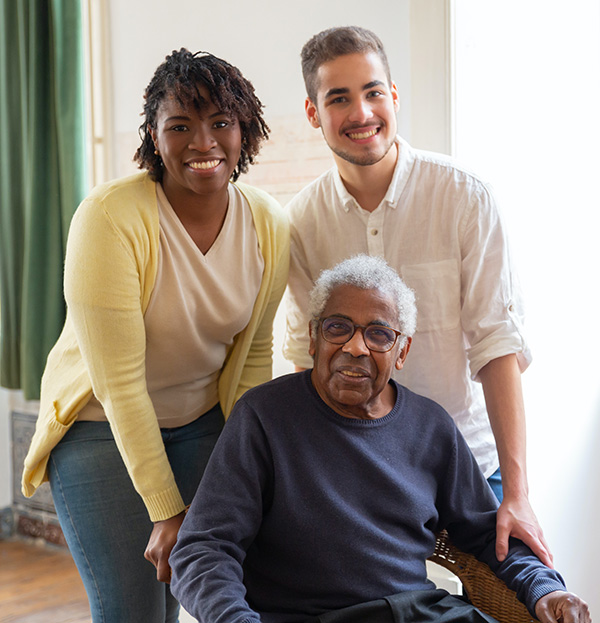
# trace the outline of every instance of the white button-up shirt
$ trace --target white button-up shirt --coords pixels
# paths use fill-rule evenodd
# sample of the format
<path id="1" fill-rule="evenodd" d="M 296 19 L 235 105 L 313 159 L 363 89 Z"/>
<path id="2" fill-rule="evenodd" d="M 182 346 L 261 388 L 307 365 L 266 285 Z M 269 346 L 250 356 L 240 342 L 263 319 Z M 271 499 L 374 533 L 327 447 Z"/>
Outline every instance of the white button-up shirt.
<path id="1" fill-rule="evenodd" d="M 329 170 L 300 192 L 288 205 L 291 227 L 291 263 L 287 302 L 289 323 L 283 354 L 297 366 L 311 368 L 312 360 L 308 353 L 308 294 L 320 272 L 359 252 L 384 257 L 416 294 L 418 313 L 418 326 L 405 366 L 395 377 L 401 384 L 440 403 L 452 415 L 487 478 L 498 468 L 498 459 L 481 387 L 476 380 L 480 369 L 495 358 L 516 353 L 522 371 L 530 364 L 531 356 L 522 333 L 522 304 L 511 265 L 504 227 L 489 187 L 444 156 L 412 149 L 406 142 L 398 138 L 399 155 L 391 183 L 383 200 L 373 212 L 364 211 L 346 189 L 336 168 Z"/>

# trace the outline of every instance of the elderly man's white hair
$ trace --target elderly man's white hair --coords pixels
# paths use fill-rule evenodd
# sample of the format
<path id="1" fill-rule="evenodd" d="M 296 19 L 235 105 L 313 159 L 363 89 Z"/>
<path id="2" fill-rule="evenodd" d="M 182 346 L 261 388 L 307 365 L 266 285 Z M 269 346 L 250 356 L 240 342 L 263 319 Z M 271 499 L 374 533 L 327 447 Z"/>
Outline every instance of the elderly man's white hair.
<path id="1" fill-rule="evenodd" d="M 396 302 L 398 316 L 396 329 L 402 332 L 403 336 L 400 341 L 401 348 L 406 342 L 406 337 L 412 337 L 416 329 L 417 312 L 414 293 L 402 280 L 394 269 L 389 266 L 382 258 L 361 254 L 352 257 L 321 273 L 310 293 L 309 310 L 311 330 L 311 336 L 316 339 L 318 324 L 318 320 L 323 312 L 334 289 L 344 285 L 348 285 L 365 290 L 377 290 L 386 295 Z"/>

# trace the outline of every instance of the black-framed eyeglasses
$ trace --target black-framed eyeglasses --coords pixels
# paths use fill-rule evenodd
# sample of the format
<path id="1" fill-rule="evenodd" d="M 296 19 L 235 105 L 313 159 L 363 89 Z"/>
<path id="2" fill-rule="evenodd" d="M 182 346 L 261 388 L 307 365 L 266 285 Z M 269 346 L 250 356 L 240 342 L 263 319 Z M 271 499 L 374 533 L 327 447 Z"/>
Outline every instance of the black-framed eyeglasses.
<path id="1" fill-rule="evenodd" d="M 402 333 L 392 328 L 382 325 L 377 324 L 367 325 L 359 325 L 346 318 L 338 316 L 331 316 L 324 318 L 318 318 L 321 325 L 321 334 L 326 341 L 335 344 L 343 344 L 349 341 L 353 336 L 357 328 L 362 330 L 365 344 L 369 350 L 377 352 L 387 352 L 392 349 L 398 338 Z"/>

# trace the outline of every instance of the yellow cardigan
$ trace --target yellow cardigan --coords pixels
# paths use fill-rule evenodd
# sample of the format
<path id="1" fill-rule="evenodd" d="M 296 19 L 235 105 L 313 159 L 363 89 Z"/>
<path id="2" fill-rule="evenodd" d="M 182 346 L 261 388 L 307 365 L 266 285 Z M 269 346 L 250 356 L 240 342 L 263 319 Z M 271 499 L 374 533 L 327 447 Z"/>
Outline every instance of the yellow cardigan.
<path id="1" fill-rule="evenodd" d="M 65 269 L 66 322 L 60 337 L 50 353 L 42 380 L 40 410 L 33 439 L 25 460 L 22 487 L 24 495 L 30 497 L 47 478 L 47 465 L 50 453 L 77 418 L 78 413 L 94 393 L 103 406 L 117 445 L 136 489 L 143 499 L 152 521 L 167 519 L 182 511 L 184 506 L 165 452 L 155 412 L 146 388 L 145 371 L 145 336 L 144 317 L 156 279 L 159 251 L 159 223 L 155 184 L 146 172 L 98 186 L 80 205 L 73 218 L 68 239 Z M 250 321 L 245 329 L 237 335 L 227 355 L 218 383 L 220 403 L 226 418 L 236 401 L 246 390 L 272 378 L 272 322 L 287 282 L 289 255 L 289 228 L 284 211 L 268 194 L 244 184 L 236 184 L 249 202 L 264 264 L 263 278 Z"/>

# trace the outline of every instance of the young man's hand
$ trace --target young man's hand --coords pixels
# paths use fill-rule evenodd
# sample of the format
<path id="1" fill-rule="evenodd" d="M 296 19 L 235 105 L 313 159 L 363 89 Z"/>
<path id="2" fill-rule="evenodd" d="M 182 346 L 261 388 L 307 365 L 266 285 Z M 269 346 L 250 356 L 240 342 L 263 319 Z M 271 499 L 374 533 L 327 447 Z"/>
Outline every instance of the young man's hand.
<path id="1" fill-rule="evenodd" d="M 543 563 L 550 568 L 554 568 L 552 554 L 546 541 L 541 528 L 527 498 L 513 499 L 506 495 L 498 510 L 497 519 L 496 556 L 499 561 L 503 561 L 508 553 L 510 536 L 517 538 L 524 542 Z"/>

